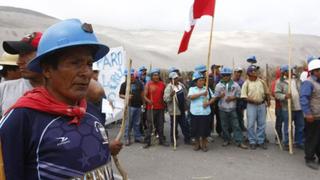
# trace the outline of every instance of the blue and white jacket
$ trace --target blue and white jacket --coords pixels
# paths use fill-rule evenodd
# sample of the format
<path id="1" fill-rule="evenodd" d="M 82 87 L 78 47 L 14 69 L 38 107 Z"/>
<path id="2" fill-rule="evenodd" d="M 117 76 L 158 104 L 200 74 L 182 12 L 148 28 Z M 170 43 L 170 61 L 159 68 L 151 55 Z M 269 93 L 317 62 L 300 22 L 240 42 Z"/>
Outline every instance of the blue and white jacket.
<path id="1" fill-rule="evenodd" d="M 6 179 L 11 180 L 19 180 L 23 179 L 30 180 L 50 179 L 54 180 L 65 179 L 113 179 L 108 138 L 104 125 L 104 117 L 93 105 L 88 103 L 87 112 L 81 120 L 79 126 L 72 124 L 68 124 L 70 117 L 64 117 L 53 115 L 27 108 L 18 108 L 12 110 L 0 120 L 0 134 L 4 163 L 4 168 Z"/>

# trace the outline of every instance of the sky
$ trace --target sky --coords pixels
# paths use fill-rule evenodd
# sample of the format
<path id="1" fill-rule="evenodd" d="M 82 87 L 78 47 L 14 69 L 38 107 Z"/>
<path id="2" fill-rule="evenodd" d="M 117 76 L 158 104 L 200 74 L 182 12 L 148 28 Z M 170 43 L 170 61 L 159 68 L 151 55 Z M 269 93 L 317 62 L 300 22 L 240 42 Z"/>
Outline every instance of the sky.
<path id="1" fill-rule="evenodd" d="M 84 21 L 116 28 L 137 30 L 142 29 L 149 29 L 183 31 L 187 25 L 190 7 L 192 4 L 193 0 L 89 0 L 85 1 L 81 0 L 1 0 L 0 5 L 19 7 L 38 11 L 61 19 L 72 18 L 79 18 Z M 216 8 L 214 22 L 214 31 L 243 31 L 266 32 L 287 33 L 289 23 L 293 34 L 305 34 L 320 35 L 320 15 L 319 10 L 320 4 L 320 0 L 216 0 Z M 211 18 L 205 17 L 197 22 L 197 28 L 200 30 L 208 30 L 210 26 Z"/>

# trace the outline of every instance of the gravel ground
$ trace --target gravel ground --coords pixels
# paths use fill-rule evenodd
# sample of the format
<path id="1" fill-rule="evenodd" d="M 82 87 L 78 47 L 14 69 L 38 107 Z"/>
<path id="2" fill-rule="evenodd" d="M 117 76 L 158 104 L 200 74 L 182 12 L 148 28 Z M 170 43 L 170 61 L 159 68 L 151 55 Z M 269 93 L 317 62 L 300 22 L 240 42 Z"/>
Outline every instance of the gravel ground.
<path id="1" fill-rule="evenodd" d="M 285 179 L 296 180 L 320 180 L 320 171 L 311 170 L 304 165 L 304 152 L 299 149 L 294 149 L 294 155 L 289 155 L 288 151 L 281 151 L 274 141 L 274 135 L 273 131 L 274 123 L 274 117 L 268 115 L 267 128 L 267 135 L 270 140 L 267 151 L 260 148 L 253 150 L 246 150 L 240 149 L 234 145 L 226 147 L 222 147 L 222 139 L 214 135 L 214 141 L 209 144 L 209 152 L 196 151 L 192 151 L 192 146 L 183 144 L 183 138 L 181 134 L 176 151 L 171 147 L 153 146 L 148 149 L 142 149 L 143 144 L 136 143 L 129 146 L 124 146 L 119 156 L 120 161 L 128 173 L 129 179 L 134 180 L 190 180 L 194 179 L 213 180 L 226 180 L 235 178 L 239 180 L 249 180 L 253 179 L 266 180 L 281 180 Z M 115 137 L 119 129 L 118 125 L 111 125 L 108 130 L 111 138 Z M 169 138 L 169 123 L 165 122 L 165 135 Z M 120 179 L 117 171 L 115 166 L 113 166 L 116 179 Z"/>

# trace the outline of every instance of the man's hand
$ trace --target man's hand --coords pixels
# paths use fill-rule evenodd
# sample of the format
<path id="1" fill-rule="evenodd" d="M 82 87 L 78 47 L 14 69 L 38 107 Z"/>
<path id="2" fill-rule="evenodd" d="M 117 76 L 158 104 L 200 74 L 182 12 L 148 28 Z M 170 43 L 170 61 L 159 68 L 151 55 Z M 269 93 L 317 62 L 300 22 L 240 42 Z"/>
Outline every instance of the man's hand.
<path id="1" fill-rule="evenodd" d="M 176 93 L 174 90 L 172 90 L 170 96 L 173 97 Z"/>
<path id="2" fill-rule="evenodd" d="M 313 115 L 305 115 L 305 117 L 306 121 L 310 123 L 314 122 L 314 120 L 315 120 Z"/>
<path id="3" fill-rule="evenodd" d="M 208 95 L 208 91 L 207 90 L 201 94 L 203 95 L 201 96 L 207 96 Z"/>
<path id="4" fill-rule="evenodd" d="M 205 108 L 209 106 L 210 105 L 209 101 L 207 102 L 203 102 L 203 107 Z"/>
<path id="5" fill-rule="evenodd" d="M 226 97 L 225 96 L 225 92 L 222 92 L 219 97 L 222 98 Z"/>
<path id="6" fill-rule="evenodd" d="M 153 104 L 153 101 L 151 100 L 147 100 L 146 102 L 151 105 Z"/>
<path id="7" fill-rule="evenodd" d="M 267 107 L 270 107 L 271 105 L 271 104 L 270 100 L 267 100 Z"/>
<path id="8" fill-rule="evenodd" d="M 235 96 L 229 96 L 226 98 L 226 102 L 228 102 L 228 103 L 237 99 L 236 98 Z"/>
<path id="9" fill-rule="evenodd" d="M 289 93 L 288 92 L 285 96 L 285 99 L 291 99 L 292 97 L 293 96 Z"/>
<path id="10" fill-rule="evenodd" d="M 113 154 L 113 156 L 118 154 L 122 148 L 123 144 L 119 141 L 116 140 L 112 141 L 109 145 L 109 146 L 111 154 L 112 156 Z"/>

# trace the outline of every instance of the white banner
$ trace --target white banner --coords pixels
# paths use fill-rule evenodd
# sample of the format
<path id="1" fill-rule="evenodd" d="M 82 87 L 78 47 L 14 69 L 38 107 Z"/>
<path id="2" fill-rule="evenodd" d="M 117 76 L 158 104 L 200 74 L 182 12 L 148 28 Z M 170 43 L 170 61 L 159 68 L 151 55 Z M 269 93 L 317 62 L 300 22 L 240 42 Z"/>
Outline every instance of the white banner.
<path id="1" fill-rule="evenodd" d="M 111 48 L 109 53 L 105 57 L 94 63 L 94 65 L 99 71 L 99 75 L 98 79 L 99 83 L 103 86 L 105 93 L 106 97 L 103 101 L 102 106 L 102 112 L 106 114 L 106 125 L 114 121 L 121 119 L 122 117 L 123 108 L 124 104 L 124 100 L 119 97 L 119 92 L 121 84 L 126 80 L 123 74 L 126 64 L 126 54 L 122 46 L 116 48 Z"/>

